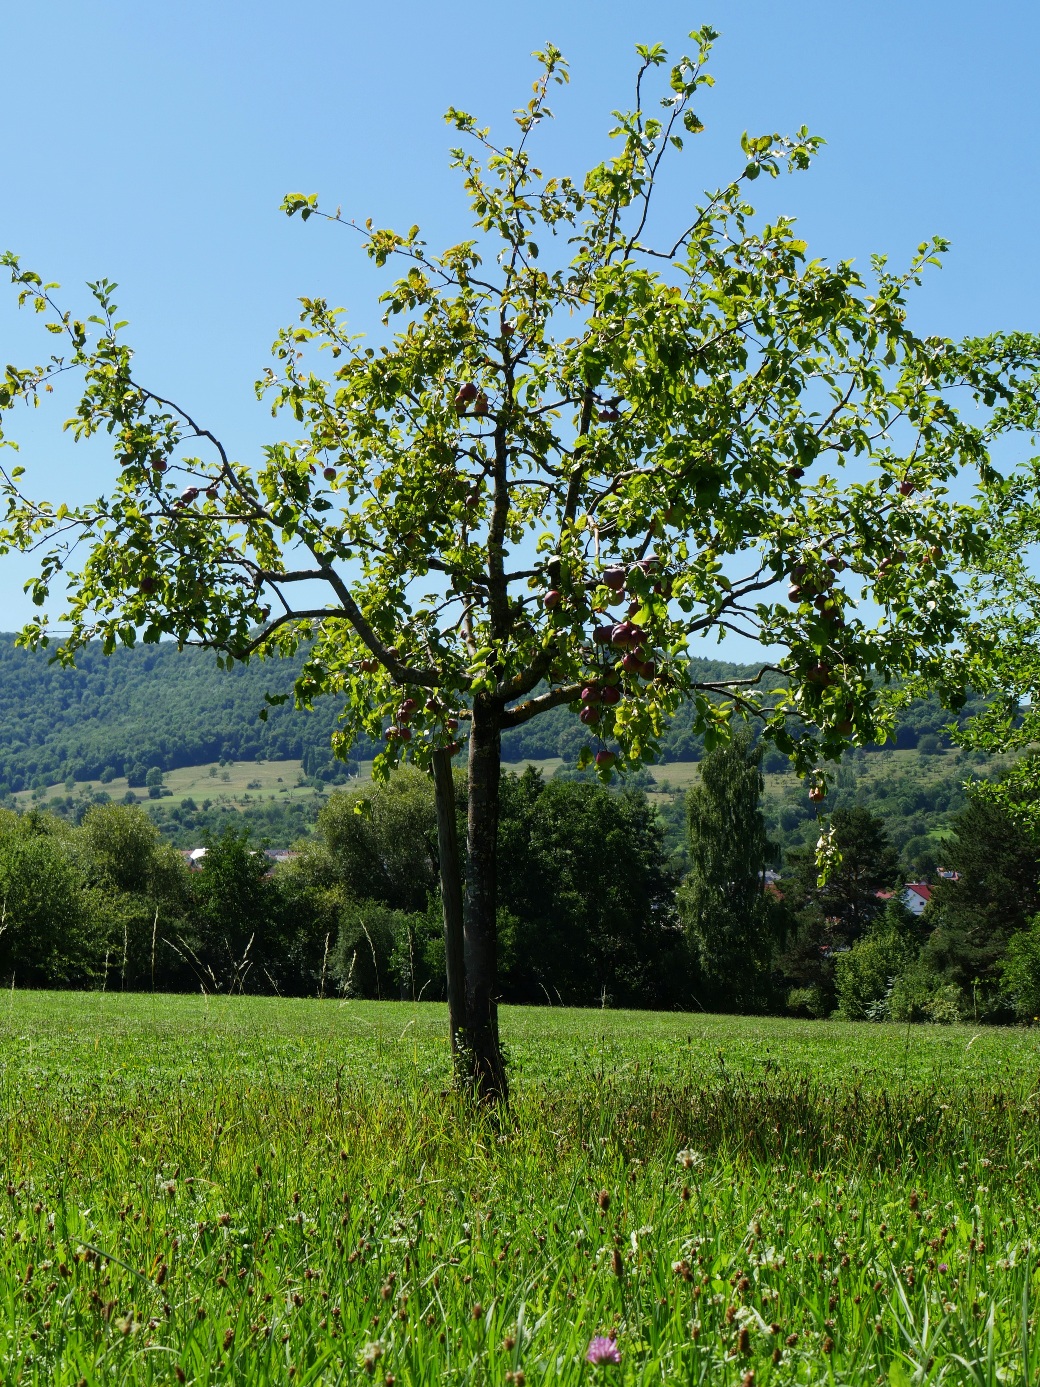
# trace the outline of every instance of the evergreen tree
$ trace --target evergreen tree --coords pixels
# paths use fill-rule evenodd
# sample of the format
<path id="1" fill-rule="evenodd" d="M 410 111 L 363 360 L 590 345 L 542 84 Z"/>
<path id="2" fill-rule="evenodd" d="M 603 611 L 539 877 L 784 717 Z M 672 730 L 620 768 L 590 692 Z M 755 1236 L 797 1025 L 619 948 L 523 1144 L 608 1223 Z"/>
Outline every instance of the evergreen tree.
<path id="1" fill-rule="evenodd" d="M 783 896 L 794 923 L 793 935 L 778 963 L 785 985 L 803 994 L 812 994 L 814 1014 L 827 1015 L 836 1005 L 834 965 L 837 951 L 842 951 L 863 937 L 884 912 L 889 897 L 877 893 L 895 890 L 900 878 L 899 859 L 882 820 L 862 805 L 836 809 L 831 818 L 833 841 L 841 859 L 821 886 L 815 852 L 807 850 L 791 854 L 782 885 Z"/>
<path id="2" fill-rule="evenodd" d="M 748 729 L 737 730 L 730 744 L 713 750 L 702 762 L 700 783 L 687 794 L 687 826 L 691 869 L 678 895 L 679 911 L 696 959 L 703 988 L 702 1004 L 737 1010 L 760 1009 L 767 999 L 769 967 L 778 933 L 778 909 L 765 891 L 765 869 L 775 858 L 775 848 L 769 840 L 759 804 L 763 783 L 760 767 L 761 747 L 753 747 Z"/>
<path id="3" fill-rule="evenodd" d="M 877 895 L 879 891 L 893 892 L 900 879 L 899 856 L 892 844 L 883 820 L 867 808 L 858 806 L 836 809 L 831 817 L 832 840 L 841 858 L 821 886 L 815 852 L 807 851 L 791 854 L 791 874 L 785 881 L 785 895 L 799 909 L 815 907 L 829 923 L 836 943 L 849 944 L 860 938 L 884 911 L 888 898 Z"/>
<path id="4" fill-rule="evenodd" d="M 1022 819 L 997 800 L 974 795 L 967 809 L 956 820 L 956 835 L 950 840 L 947 855 L 951 867 L 959 873 L 958 880 L 942 881 L 936 889 L 931 909 L 936 925 L 925 950 L 931 968 L 959 987 L 974 1011 L 1002 1008 L 999 964 L 1012 938 L 1027 927 L 1040 908 L 1040 847 Z"/>

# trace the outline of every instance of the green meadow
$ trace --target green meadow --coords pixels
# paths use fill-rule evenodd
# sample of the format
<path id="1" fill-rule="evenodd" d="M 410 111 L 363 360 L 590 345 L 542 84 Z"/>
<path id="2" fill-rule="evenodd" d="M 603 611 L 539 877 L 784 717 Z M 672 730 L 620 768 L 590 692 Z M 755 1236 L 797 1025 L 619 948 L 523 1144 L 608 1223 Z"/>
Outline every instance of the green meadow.
<path id="1" fill-rule="evenodd" d="M 513 1093 L 507 1114 L 477 1113 L 450 1089 L 445 1014 L 440 1005 L 13 991 L 0 1000 L 0 1208 L 0 1381 L 6 1383 L 281 1383 L 490 1384 L 579 1383 L 1036 1383 L 1040 1366 L 1036 1319 L 1040 1286 L 1040 1030 L 866 1025 L 557 1009 L 504 1010 Z M 594 1335 L 614 1337 L 621 1363 L 585 1361 Z"/>

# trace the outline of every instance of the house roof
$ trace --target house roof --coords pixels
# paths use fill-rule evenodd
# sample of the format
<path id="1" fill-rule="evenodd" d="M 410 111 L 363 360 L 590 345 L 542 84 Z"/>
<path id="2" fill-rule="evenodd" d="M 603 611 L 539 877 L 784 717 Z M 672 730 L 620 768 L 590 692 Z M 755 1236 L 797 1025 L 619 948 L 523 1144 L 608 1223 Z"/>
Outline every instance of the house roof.
<path id="1" fill-rule="evenodd" d="M 932 887 L 926 883 L 907 883 L 905 889 L 918 895 L 925 901 L 930 901 L 932 894 Z"/>

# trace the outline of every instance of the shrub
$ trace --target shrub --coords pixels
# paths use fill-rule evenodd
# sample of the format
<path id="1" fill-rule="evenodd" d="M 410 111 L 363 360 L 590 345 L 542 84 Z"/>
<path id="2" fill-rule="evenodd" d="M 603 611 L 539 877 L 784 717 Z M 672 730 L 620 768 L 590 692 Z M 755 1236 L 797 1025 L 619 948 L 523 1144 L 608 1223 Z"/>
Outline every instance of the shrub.
<path id="1" fill-rule="evenodd" d="M 839 957 L 836 966 L 836 988 L 839 1014 L 845 1020 L 881 1019 L 870 1010 L 884 1000 L 892 981 L 912 963 L 917 951 L 916 941 L 894 926 L 887 914 L 878 927 L 854 945 L 850 952 Z"/>
<path id="2" fill-rule="evenodd" d="M 809 986 L 789 989 L 786 1001 L 787 1011 L 794 1016 L 820 1020 L 826 1015 L 827 1009 L 825 994 L 817 984 Z"/>
<path id="3" fill-rule="evenodd" d="M 1001 990 L 1018 1017 L 1024 1019 L 1035 1019 L 1040 1013 L 1040 914 L 1033 919 L 1030 929 L 1015 934 L 1009 942 L 1005 956 L 1000 965 L 1002 975 Z"/>
<path id="4" fill-rule="evenodd" d="M 929 1022 L 943 1024 L 953 1024 L 963 1019 L 960 991 L 955 984 L 945 983 L 921 964 L 916 964 L 895 979 L 888 995 L 888 1018 L 897 1022 Z"/>
<path id="5" fill-rule="evenodd" d="M 429 993 L 430 986 L 438 987 L 443 965 L 443 944 L 440 921 L 435 910 L 422 913 L 396 910 L 375 901 L 365 900 L 350 903 L 343 909 L 332 964 L 332 972 L 345 996 L 406 999 Z"/>

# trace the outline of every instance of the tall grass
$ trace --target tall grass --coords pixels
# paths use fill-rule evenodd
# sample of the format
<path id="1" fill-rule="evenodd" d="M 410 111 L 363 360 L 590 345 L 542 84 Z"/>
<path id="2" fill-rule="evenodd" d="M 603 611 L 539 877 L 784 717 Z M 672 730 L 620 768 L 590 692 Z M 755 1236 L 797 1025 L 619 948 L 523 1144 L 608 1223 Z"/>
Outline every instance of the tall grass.
<path id="1" fill-rule="evenodd" d="M 754 1383 L 1037 1383 L 1040 1365 L 1036 1315 L 1040 1178 L 1036 1034 L 856 1027 L 557 1011 L 508 1012 L 515 1094 L 509 1115 L 493 1121 L 449 1090 L 441 1008 L 14 993 L 1 1008 L 0 1381 L 31 1383 L 525 1383 L 582 1381 Z M 621 1365 L 590 1366 L 584 1350 L 595 1333 L 616 1335 Z"/>

